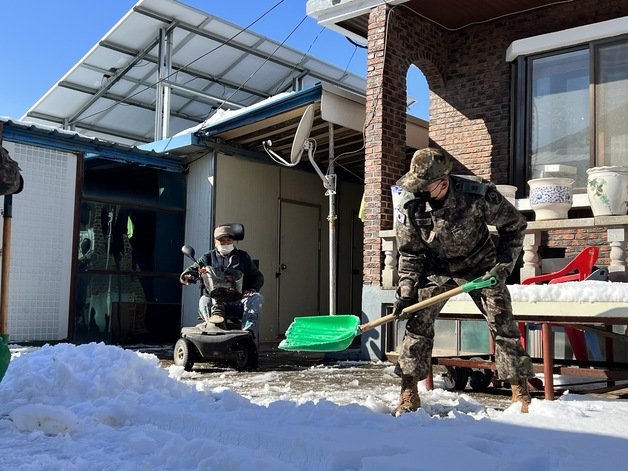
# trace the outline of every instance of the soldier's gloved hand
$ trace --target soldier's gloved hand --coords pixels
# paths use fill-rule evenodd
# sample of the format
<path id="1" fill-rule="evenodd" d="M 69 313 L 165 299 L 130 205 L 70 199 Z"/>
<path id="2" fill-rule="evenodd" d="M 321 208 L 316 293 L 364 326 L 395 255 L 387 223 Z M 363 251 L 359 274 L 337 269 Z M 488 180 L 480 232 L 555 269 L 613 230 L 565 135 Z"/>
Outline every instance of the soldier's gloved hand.
<path id="1" fill-rule="evenodd" d="M 510 274 L 510 268 L 511 264 L 506 262 L 500 262 L 495 265 L 492 269 L 483 276 L 484 281 L 485 280 L 493 276 L 496 278 L 498 283 L 505 283 Z"/>
<path id="2" fill-rule="evenodd" d="M 394 304 L 393 314 L 397 320 L 404 320 L 409 318 L 411 314 L 406 314 L 402 312 L 403 309 L 412 305 L 416 303 L 412 298 L 404 296 L 399 296 L 396 300 Z"/>

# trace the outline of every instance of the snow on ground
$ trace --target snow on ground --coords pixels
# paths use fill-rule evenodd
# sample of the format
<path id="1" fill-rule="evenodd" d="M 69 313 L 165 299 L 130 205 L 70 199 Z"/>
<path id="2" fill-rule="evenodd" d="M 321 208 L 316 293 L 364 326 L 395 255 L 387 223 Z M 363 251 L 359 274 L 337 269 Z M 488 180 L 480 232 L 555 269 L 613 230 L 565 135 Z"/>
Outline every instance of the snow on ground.
<path id="1" fill-rule="evenodd" d="M 305 383 L 296 388 L 291 384 L 277 384 L 281 374 L 268 371 L 247 375 L 246 397 L 226 386 L 236 373 L 217 372 L 195 379 L 179 367 L 161 368 L 157 356 L 94 343 L 78 346 L 63 344 L 17 352 L 0 386 L 0 468 L 15 470 L 315 470 L 431 470 L 435 469 L 496 470 L 566 470 L 621 469 L 628 450 L 628 401 L 566 394 L 554 402 L 533 399 L 530 415 L 520 414 L 517 404 L 502 411 L 484 406 L 467 395 L 438 390 L 421 392 L 424 407 L 415 413 L 393 418 L 389 412 L 397 400 L 390 366 L 348 365 L 357 378 L 332 388 L 339 369 L 327 366 L 313 366 L 302 371 Z M 381 376 L 373 381 L 365 381 L 368 373 Z M 375 385 L 386 384 L 381 392 Z"/>

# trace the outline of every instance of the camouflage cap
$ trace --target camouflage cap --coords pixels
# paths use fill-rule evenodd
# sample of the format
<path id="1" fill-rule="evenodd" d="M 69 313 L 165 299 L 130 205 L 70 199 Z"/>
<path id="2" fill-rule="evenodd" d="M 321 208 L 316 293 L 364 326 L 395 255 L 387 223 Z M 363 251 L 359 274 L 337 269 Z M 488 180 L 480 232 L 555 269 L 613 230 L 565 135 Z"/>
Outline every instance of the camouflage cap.
<path id="1" fill-rule="evenodd" d="M 453 163 L 449 155 L 439 149 L 431 148 L 425 148 L 415 152 L 412 159 L 409 171 L 397 181 L 397 184 L 405 190 L 414 193 L 422 191 L 430 183 L 449 175 L 453 167 Z"/>

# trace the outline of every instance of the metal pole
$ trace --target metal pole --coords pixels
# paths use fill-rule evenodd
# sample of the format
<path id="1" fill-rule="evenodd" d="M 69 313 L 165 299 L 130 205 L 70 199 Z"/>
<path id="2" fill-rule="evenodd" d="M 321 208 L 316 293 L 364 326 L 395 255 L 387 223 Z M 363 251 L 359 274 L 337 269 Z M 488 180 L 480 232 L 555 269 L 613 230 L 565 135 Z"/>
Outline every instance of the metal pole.
<path id="1" fill-rule="evenodd" d="M 164 39 L 165 32 L 164 28 L 161 28 L 158 35 L 158 53 L 157 76 L 156 92 L 155 107 L 154 139 L 155 141 L 162 140 L 161 135 L 163 123 L 163 81 L 164 76 L 163 67 L 163 58 L 165 50 Z"/>
<path id="2" fill-rule="evenodd" d="M 171 104 L 171 87 L 168 85 L 167 80 L 162 81 L 163 89 L 163 100 L 162 104 L 163 110 L 161 139 L 165 139 L 169 137 Z M 168 79 L 170 78 L 172 71 L 172 54 L 173 32 L 174 31 L 170 30 L 166 33 L 165 41 L 164 68 L 164 79 Z"/>
<path id="3" fill-rule="evenodd" d="M 172 54 L 172 31 L 168 31 L 162 27 L 159 32 L 158 65 L 157 74 L 158 82 L 156 86 L 155 120 L 154 139 L 159 140 L 167 138 L 169 133 L 170 119 L 170 104 L 171 88 L 168 81 L 171 74 Z"/>
<path id="4" fill-rule="evenodd" d="M 544 378 L 544 384 L 545 400 L 554 400 L 553 366 L 554 348 L 553 340 L 552 325 L 546 322 L 542 324 L 542 342 Z"/>
<path id="5" fill-rule="evenodd" d="M 337 283 L 336 278 L 336 223 L 337 217 L 335 209 L 336 179 L 334 172 L 334 134 L 333 123 L 328 122 L 329 132 L 329 163 L 327 177 L 329 183 L 327 193 L 329 200 L 329 213 L 328 217 L 329 225 L 329 306 L 330 314 L 333 315 L 336 313 L 336 287 Z"/>

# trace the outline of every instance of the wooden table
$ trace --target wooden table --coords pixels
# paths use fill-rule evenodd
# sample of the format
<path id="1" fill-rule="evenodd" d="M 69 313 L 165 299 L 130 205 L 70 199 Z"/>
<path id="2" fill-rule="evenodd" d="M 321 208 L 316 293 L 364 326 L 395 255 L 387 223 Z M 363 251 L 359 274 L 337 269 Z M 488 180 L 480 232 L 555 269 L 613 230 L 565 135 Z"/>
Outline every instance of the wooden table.
<path id="1" fill-rule="evenodd" d="M 544 375 L 544 391 L 546 399 L 554 399 L 554 391 L 553 374 L 571 374 L 577 376 L 602 377 L 610 381 L 628 379 L 628 371 L 567 367 L 555 368 L 552 331 L 552 324 L 571 325 L 585 329 L 594 330 L 599 334 L 614 338 L 623 338 L 628 342 L 628 336 L 615 334 L 593 326 L 596 325 L 628 325 L 628 302 L 615 302 L 549 301 L 527 302 L 514 300 L 512 304 L 514 317 L 519 322 L 542 324 L 543 362 L 542 371 Z M 438 319 L 461 320 L 476 320 L 484 318 L 468 295 L 461 295 L 448 300 Z M 464 366 L 474 368 L 496 369 L 494 363 L 490 361 L 466 360 L 438 357 L 433 363 L 452 366 Z"/>

